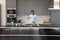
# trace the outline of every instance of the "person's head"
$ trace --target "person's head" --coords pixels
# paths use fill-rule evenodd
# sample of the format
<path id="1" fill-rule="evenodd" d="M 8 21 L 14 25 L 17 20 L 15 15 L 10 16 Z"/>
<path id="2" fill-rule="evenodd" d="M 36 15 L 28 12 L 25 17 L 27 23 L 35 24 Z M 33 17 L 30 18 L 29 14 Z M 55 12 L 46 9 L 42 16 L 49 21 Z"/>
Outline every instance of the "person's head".
<path id="1" fill-rule="evenodd" d="M 34 10 L 31 10 L 31 14 L 34 15 Z"/>

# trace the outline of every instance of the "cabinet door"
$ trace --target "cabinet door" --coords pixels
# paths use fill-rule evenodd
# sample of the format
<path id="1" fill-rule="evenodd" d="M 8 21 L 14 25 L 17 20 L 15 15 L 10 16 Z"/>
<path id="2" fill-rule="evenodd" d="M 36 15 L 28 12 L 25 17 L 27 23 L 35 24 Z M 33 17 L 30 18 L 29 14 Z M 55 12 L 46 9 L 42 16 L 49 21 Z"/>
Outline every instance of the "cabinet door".
<path id="1" fill-rule="evenodd" d="M 54 3 L 53 5 L 54 0 L 50 0 L 50 8 L 54 8 L 53 7 Z"/>
<path id="2" fill-rule="evenodd" d="M 0 6 L 0 27 L 1 25 L 1 4 Z"/>
<path id="3" fill-rule="evenodd" d="M 16 8 L 16 0 L 6 0 L 6 4 L 7 8 Z"/>
<path id="4" fill-rule="evenodd" d="M 1 36 L 2 40 L 10 40 L 10 38 L 8 37 L 3 36 L 2 38 Z"/>

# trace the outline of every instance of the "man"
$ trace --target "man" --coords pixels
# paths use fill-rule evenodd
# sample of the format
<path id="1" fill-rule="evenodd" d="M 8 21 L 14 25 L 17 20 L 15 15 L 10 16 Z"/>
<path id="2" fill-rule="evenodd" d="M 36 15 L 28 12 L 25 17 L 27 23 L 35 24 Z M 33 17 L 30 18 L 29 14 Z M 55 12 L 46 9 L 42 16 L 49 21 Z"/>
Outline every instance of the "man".
<path id="1" fill-rule="evenodd" d="M 28 17 L 28 22 L 29 24 L 33 24 L 37 22 L 38 22 L 38 18 L 36 14 L 34 14 L 34 10 L 31 10 L 31 13 Z"/>

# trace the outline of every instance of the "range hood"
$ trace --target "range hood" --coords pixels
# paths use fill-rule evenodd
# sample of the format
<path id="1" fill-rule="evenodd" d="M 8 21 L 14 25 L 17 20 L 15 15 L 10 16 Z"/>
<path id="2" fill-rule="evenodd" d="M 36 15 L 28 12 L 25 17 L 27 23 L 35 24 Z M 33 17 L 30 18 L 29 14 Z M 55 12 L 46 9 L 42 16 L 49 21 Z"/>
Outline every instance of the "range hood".
<path id="1" fill-rule="evenodd" d="M 53 3 L 53 8 L 47 8 L 50 10 L 60 10 L 60 3 L 59 5 L 60 1 L 60 0 L 54 0 Z"/>

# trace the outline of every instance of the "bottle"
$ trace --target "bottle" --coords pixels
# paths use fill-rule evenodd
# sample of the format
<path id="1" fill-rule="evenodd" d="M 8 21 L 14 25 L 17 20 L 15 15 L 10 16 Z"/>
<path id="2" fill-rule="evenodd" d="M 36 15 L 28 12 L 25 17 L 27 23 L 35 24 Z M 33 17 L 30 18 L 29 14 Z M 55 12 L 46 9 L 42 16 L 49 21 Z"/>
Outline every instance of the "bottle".
<path id="1" fill-rule="evenodd" d="M 14 25 L 13 21 L 11 22 L 12 26 Z"/>
<path id="2" fill-rule="evenodd" d="M 16 24 L 16 28 L 18 26 L 17 22 Z"/>

